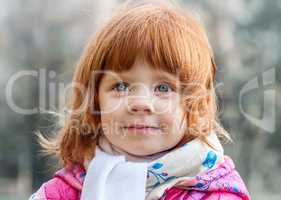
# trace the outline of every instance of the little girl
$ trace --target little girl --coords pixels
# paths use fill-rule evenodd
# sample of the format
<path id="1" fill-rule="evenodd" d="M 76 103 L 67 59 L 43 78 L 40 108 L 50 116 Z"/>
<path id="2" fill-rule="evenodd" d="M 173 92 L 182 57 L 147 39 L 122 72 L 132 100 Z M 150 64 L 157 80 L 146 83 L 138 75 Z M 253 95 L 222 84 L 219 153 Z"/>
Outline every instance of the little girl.
<path id="1" fill-rule="evenodd" d="M 113 17 L 89 43 L 83 54 L 74 74 L 71 107 L 65 126 L 61 129 L 57 137 L 50 141 L 40 136 L 40 142 L 48 152 L 56 154 L 61 161 L 62 169 L 56 172 L 51 180 L 43 184 L 37 192 L 32 195 L 29 199 L 44 200 L 182 200 L 224 200 L 228 199 L 249 200 L 250 196 L 230 157 L 225 155 L 219 139 L 228 139 L 228 135 L 218 122 L 215 89 L 215 78 L 216 68 L 213 53 L 203 28 L 193 17 L 166 5 L 146 4 L 128 7 Z"/>

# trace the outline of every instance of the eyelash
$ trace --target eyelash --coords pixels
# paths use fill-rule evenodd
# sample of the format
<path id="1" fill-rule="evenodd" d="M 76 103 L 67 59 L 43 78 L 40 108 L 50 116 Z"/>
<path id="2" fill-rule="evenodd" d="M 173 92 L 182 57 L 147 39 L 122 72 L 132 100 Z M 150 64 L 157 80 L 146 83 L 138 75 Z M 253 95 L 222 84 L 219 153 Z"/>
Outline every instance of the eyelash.
<path id="1" fill-rule="evenodd" d="M 170 91 L 170 92 L 174 92 L 175 91 L 175 87 L 170 83 L 166 82 L 162 82 L 158 84 L 157 83 L 156 87 L 161 85 L 164 84 L 162 85 L 166 85 L 168 86 L 170 90 L 168 91 L 163 93 L 168 93 Z M 124 92 L 122 91 L 118 91 L 117 89 L 118 85 L 123 83 L 124 84 L 128 87 L 129 84 L 125 82 L 117 82 L 119 83 L 115 83 L 111 88 L 111 90 L 113 90 L 117 92 Z"/>

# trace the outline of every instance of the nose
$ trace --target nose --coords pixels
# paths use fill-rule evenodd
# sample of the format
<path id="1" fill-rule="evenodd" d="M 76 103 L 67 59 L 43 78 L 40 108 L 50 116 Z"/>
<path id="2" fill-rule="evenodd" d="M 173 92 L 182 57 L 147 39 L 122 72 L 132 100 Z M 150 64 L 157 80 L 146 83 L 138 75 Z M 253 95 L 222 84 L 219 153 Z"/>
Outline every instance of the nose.
<path id="1" fill-rule="evenodd" d="M 142 92 L 142 95 L 135 96 L 131 96 L 129 97 L 127 106 L 128 108 L 128 112 L 132 114 L 150 114 L 154 112 L 154 109 L 151 96 L 150 94 L 143 94 Z"/>
<path id="2" fill-rule="evenodd" d="M 147 101 L 149 100 L 132 100 L 134 101 L 129 104 L 128 105 L 128 111 L 132 114 L 150 114 L 154 112 L 153 107 L 150 102 Z"/>

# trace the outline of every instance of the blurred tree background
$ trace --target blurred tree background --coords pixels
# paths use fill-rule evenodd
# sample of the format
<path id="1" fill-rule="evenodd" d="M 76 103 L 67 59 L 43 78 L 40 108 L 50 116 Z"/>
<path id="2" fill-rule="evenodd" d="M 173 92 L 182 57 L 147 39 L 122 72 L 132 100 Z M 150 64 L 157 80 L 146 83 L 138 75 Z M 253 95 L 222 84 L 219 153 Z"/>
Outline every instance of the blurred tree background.
<path id="1" fill-rule="evenodd" d="M 56 134 L 58 117 L 47 111 L 59 112 L 63 110 L 61 89 L 70 83 L 75 65 L 78 60 L 87 41 L 103 22 L 111 16 L 114 9 L 125 1 L 117 0 L 99 0 L 95 1 L 87 0 L 76 1 L 72 0 L 56 1 L 7 0 L 1 2 L 0 13 L 0 104 L 1 108 L 0 117 L 1 130 L 0 135 L 0 200 L 25 199 L 45 181 L 49 179 L 56 168 L 55 159 L 39 156 L 39 148 L 33 131 L 39 130 L 46 134 Z M 206 27 L 210 41 L 214 49 L 218 67 L 217 82 L 217 91 L 220 108 L 219 115 L 223 124 L 235 142 L 226 146 L 226 154 L 232 156 L 241 175 L 245 181 L 253 198 L 258 200 L 269 199 L 281 199 L 281 193 L 279 187 L 281 183 L 281 150 L 280 111 L 281 103 L 280 99 L 281 27 L 281 2 L 272 0 L 230 0 L 226 1 L 204 0 L 185 0 L 175 2 L 184 9 L 187 8 L 196 14 Z M 38 111 L 34 114 L 21 114 L 15 110 L 11 102 L 21 108 L 28 109 L 34 108 Z M 27 73 L 32 71 L 34 75 L 21 76 L 12 85 L 12 102 L 9 98 L 9 86 L 17 74 Z"/>

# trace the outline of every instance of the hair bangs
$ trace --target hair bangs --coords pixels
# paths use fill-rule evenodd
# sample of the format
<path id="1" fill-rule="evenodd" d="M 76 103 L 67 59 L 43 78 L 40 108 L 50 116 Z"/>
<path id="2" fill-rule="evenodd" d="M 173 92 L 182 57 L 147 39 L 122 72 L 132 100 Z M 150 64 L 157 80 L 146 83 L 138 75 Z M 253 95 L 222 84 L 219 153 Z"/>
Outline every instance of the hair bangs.
<path id="1" fill-rule="evenodd" d="M 107 34 L 107 38 L 103 41 L 107 40 L 108 44 L 103 69 L 117 71 L 125 71 L 130 69 L 137 59 L 145 61 L 155 69 L 160 69 L 173 74 L 182 76 L 186 78 L 187 74 L 194 75 L 196 71 L 199 72 L 203 68 L 210 64 L 210 50 L 206 42 L 205 36 L 200 28 L 195 22 L 167 9 L 162 8 L 158 6 L 142 6 L 142 8 L 134 9 L 125 14 L 124 13 L 113 23 L 108 28 L 112 34 Z"/>

